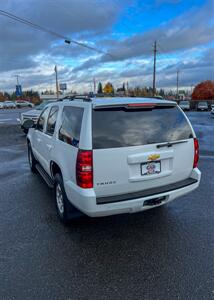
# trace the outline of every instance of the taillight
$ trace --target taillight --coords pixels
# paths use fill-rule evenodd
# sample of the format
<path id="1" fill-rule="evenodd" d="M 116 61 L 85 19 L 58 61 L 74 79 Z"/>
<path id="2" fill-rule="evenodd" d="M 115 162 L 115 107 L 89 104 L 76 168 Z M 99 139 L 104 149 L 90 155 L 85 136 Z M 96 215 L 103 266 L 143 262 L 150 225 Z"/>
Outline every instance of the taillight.
<path id="1" fill-rule="evenodd" d="M 197 139 L 195 137 L 194 140 L 194 159 L 193 168 L 197 168 L 198 164 L 199 156 L 199 144 Z"/>
<path id="2" fill-rule="evenodd" d="M 83 188 L 92 188 L 93 186 L 93 155 L 92 150 L 80 150 L 80 148 L 77 155 L 76 168 L 76 179 L 77 185 Z"/>
<path id="3" fill-rule="evenodd" d="M 149 108 L 153 108 L 157 105 L 154 103 L 131 103 L 126 106 L 135 108 L 136 106 L 136 108 L 141 107 Z"/>

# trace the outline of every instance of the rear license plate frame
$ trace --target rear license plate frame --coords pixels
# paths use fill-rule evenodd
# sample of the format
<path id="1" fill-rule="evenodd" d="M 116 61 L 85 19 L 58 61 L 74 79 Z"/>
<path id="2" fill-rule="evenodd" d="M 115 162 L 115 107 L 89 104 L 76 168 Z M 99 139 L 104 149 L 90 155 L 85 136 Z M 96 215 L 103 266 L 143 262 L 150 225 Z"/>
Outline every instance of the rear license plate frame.
<path id="1" fill-rule="evenodd" d="M 141 174 L 142 176 L 146 176 L 157 175 L 161 173 L 161 161 L 159 160 L 157 161 L 150 161 L 142 163 L 141 164 Z M 153 170 L 149 171 L 150 170 L 145 171 L 144 166 L 151 166 L 152 169 L 155 169 L 152 171 Z M 157 170 L 155 170 L 156 168 L 158 166 Z M 155 166 L 155 168 L 153 167 L 152 166 Z"/>

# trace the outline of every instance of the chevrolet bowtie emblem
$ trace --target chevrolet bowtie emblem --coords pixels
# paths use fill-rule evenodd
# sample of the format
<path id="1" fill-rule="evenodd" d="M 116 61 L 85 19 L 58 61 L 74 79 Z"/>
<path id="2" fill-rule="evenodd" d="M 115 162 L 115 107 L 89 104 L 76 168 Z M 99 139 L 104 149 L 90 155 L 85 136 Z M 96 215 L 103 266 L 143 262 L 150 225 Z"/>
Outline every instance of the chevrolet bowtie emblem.
<path id="1" fill-rule="evenodd" d="M 148 158 L 149 161 L 153 161 L 158 159 L 159 157 L 160 159 L 160 155 L 158 154 L 151 154 L 153 155 L 149 155 Z"/>

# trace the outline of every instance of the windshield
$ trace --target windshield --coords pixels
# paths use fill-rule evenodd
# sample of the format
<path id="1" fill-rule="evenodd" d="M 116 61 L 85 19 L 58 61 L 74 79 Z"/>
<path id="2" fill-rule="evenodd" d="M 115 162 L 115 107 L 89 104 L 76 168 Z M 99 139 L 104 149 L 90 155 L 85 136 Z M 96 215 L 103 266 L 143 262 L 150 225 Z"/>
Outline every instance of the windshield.
<path id="1" fill-rule="evenodd" d="M 199 102 L 199 105 L 202 106 L 207 106 L 207 103 L 205 102 Z"/>
<path id="2" fill-rule="evenodd" d="M 40 104 L 34 108 L 37 110 L 43 110 L 47 105 L 51 103 L 55 102 L 57 101 L 52 100 L 54 101 L 45 101 Z"/>
<path id="3" fill-rule="evenodd" d="M 34 108 L 37 110 L 43 110 L 48 104 L 53 102 L 54 101 L 50 101 L 46 102 L 43 102 Z"/>
<path id="4" fill-rule="evenodd" d="M 188 105 L 190 103 L 187 101 L 181 101 L 180 104 L 183 104 Z"/>
<path id="5" fill-rule="evenodd" d="M 35 107 L 36 110 L 43 110 L 47 104 L 47 103 L 44 102 Z"/>

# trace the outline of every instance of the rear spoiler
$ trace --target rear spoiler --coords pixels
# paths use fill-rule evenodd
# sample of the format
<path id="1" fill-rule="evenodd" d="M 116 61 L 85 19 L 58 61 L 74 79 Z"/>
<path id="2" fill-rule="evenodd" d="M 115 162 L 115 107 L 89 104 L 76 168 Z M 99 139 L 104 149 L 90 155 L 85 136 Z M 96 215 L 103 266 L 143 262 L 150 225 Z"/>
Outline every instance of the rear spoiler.
<path id="1" fill-rule="evenodd" d="M 177 106 L 177 104 L 176 102 L 164 103 L 147 103 L 143 102 L 145 103 L 124 103 L 118 104 L 118 103 L 107 105 L 97 105 L 95 104 L 93 108 L 95 109 L 93 110 L 111 109 L 118 108 L 133 109 L 152 109 L 157 107 L 161 107 L 168 108 Z"/>

